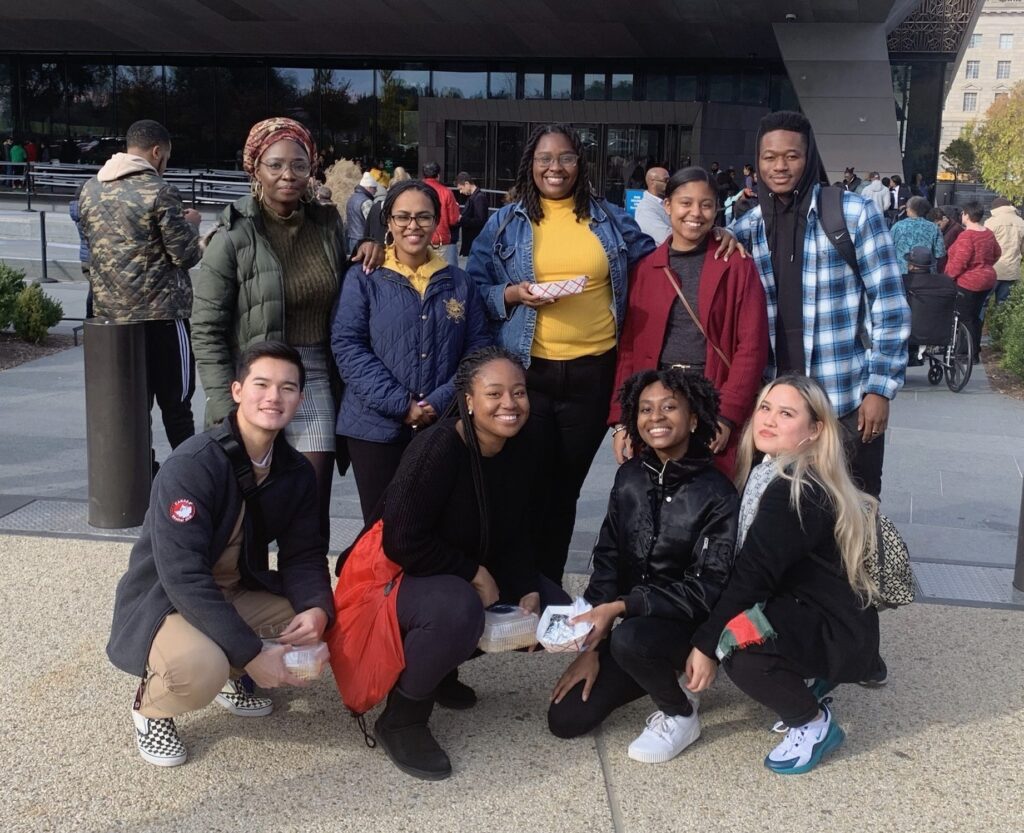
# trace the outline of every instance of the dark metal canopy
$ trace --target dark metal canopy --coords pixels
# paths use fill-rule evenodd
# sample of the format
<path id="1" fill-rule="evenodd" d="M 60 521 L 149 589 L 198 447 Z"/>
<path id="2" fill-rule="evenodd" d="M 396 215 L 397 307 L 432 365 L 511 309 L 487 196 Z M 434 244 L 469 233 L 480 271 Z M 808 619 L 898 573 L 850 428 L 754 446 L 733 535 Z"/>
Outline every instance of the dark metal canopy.
<path id="1" fill-rule="evenodd" d="M 779 52 L 771 26 L 794 14 L 801 23 L 886 23 L 890 31 L 919 4 L 919 0 L 636 0 L 380 0 L 8 0 L 0 6 L 0 50 L 9 52 L 130 53 L 233 55 L 295 55 L 501 59 L 575 60 L 715 58 L 722 59 L 779 59 Z"/>

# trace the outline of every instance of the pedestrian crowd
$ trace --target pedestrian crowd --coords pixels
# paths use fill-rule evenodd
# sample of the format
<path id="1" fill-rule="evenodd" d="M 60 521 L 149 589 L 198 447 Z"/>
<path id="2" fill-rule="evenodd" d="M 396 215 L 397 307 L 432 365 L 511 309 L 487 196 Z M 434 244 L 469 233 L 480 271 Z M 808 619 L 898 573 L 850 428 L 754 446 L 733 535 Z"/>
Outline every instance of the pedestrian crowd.
<path id="1" fill-rule="evenodd" d="M 580 136 L 564 124 L 539 126 L 528 139 L 507 203 L 493 213 L 473 176 L 457 174 L 462 211 L 430 162 L 419 180 L 366 171 L 340 210 L 317 199 L 311 173 L 318 155 L 309 131 L 288 117 L 253 125 L 242 156 L 253 192 L 225 208 L 213 233 L 200 242 L 197 215 L 161 177 L 172 149 L 168 131 L 152 120 L 132 125 L 127 144 L 83 189 L 76 208 L 88 253 L 97 315 L 146 325 L 148 385 L 161 410 L 173 452 L 155 468 L 149 511 L 116 593 L 108 657 L 139 681 L 131 712 L 139 753 L 153 765 L 177 766 L 188 756 L 173 719 L 214 702 L 238 716 L 263 716 L 274 708 L 264 689 L 303 684 L 286 661 L 287 651 L 325 641 L 354 662 L 334 665 L 339 685 L 383 685 L 369 705 L 387 699 L 371 733 L 399 770 L 433 781 L 451 775 L 452 763 L 428 727 L 434 706 L 469 710 L 478 698 L 458 672 L 473 656 L 495 604 L 535 614 L 571 601 L 562 586 L 581 487 L 610 427 L 617 470 L 583 598 L 591 607 L 569 623 L 590 627 L 582 650 L 554 683 L 547 718 L 551 733 L 566 739 L 589 732 L 625 704 L 649 695 L 656 708 L 626 752 L 638 762 L 668 762 L 697 739 L 699 698 L 722 668 L 741 691 L 776 714 L 782 738 L 763 763 L 777 774 L 805 773 L 844 740 L 826 694 L 838 684 L 884 685 L 889 675 L 879 645 L 878 587 L 869 574 L 890 404 L 904 380 L 911 327 L 902 274 L 928 250 L 972 300 L 1018 273 L 999 265 L 1010 212 L 995 213 L 1001 230 L 986 230 L 970 206 L 955 242 L 947 245 L 958 218 L 933 222 L 924 196 L 907 197 L 907 218 L 889 227 L 893 204 L 875 173 L 859 195 L 853 170 L 839 189 L 825 185 L 811 126 L 799 113 L 766 115 L 741 186 L 730 172 L 651 167 L 636 219 L 596 195 Z M 335 591 L 328 570 L 330 484 L 335 470 L 354 474 L 365 528 L 338 561 Z M 196 367 L 206 393 L 206 430 L 196 435 L 190 405 Z M 365 612 L 337 603 L 370 582 Z M 383 655 L 394 659 L 392 677 L 377 679 Z"/>

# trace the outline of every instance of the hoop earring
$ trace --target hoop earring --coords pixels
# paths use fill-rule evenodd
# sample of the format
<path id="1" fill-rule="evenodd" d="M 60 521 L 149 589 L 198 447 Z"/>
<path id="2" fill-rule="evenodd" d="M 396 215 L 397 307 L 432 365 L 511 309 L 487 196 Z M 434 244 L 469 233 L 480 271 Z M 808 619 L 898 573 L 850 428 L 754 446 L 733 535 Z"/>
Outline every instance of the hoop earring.
<path id="1" fill-rule="evenodd" d="M 250 182 L 250 191 L 252 196 L 257 202 L 262 203 L 264 198 L 264 190 L 262 184 L 254 175 Z"/>
<path id="2" fill-rule="evenodd" d="M 389 228 L 385 233 L 383 242 L 385 247 L 393 246 L 395 241 L 393 233 Z M 390 235 L 390 240 L 388 239 Z"/>
<path id="3" fill-rule="evenodd" d="M 430 245 L 432 249 L 435 253 L 440 251 L 442 247 L 443 244 L 439 243 L 441 242 L 436 243 L 436 244 L 432 242 Z"/>

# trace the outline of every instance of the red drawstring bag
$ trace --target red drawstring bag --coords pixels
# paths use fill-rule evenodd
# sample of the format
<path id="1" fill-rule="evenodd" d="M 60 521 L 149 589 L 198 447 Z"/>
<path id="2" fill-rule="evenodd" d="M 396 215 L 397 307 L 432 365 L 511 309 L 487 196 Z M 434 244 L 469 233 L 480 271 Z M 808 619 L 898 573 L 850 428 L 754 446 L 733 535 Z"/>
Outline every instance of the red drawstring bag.
<path id="1" fill-rule="evenodd" d="M 403 570 L 385 555 L 382 544 L 382 521 L 377 521 L 354 545 L 342 568 L 334 595 L 336 622 L 326 636 L 330 654 L 330 662 L 343 703 L 354 715 L 361 715 L 383 700 L 395 684 L 405 665 L 403 644 L 397 619 L 396 603 Z"/>

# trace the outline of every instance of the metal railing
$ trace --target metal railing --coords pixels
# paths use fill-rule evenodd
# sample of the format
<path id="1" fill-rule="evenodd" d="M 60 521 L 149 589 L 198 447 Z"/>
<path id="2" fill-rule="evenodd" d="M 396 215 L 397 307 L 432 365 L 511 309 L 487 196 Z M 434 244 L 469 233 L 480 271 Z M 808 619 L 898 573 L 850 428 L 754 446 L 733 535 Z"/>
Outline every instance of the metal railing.
<path id="1" fill-rule="evenodd" d="M 71 197 L 83 183 L 95 175 L 101 166 L 91 165 L 44 163 L 20 163 L 0 161 L 0 193 L 25 194 L 26 210 L 31 211 L 33 197 Z M 169 168 L 163 175 L 165 180 L 174 185 L 181 191 L 183 199 L 194 205 L 225 205 L 249 193 L 249 178 L 244 172 L 208 169 L 196 170 Z"/>

